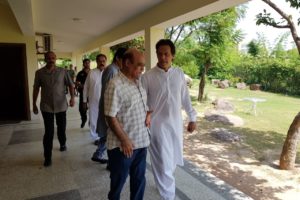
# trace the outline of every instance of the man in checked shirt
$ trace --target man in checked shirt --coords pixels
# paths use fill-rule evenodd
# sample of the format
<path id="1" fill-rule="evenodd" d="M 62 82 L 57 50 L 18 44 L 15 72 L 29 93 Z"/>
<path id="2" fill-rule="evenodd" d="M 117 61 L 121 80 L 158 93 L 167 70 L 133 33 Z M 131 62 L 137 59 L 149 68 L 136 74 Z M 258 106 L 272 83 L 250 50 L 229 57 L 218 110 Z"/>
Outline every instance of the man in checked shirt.
<path id="1" fill-rule="evenodd" d="M 129 49 L 124 55 L 122 62 L 122 68 L 119 74 L 114 77 L 109 83 L 104 94 L 104 111 L 109 127 L 107 134 L 107 150 L 109 159 L 110 173 L 110 190 L 108 195 L 108 199 L 113 200 L 118 200 L 124 184 L 128 175 L 130 175 L 130 199 L 143 199 L 146 181 L 145 177 L 147 148 L 149 145 L 149 135 L 148 128 L 150 124 L 150 115 L 147 115 L 146 96 L 146 92 L 141 86 L 139 78 L 144 69 L 145 61 L 144 54 L 136 49 Z"/>

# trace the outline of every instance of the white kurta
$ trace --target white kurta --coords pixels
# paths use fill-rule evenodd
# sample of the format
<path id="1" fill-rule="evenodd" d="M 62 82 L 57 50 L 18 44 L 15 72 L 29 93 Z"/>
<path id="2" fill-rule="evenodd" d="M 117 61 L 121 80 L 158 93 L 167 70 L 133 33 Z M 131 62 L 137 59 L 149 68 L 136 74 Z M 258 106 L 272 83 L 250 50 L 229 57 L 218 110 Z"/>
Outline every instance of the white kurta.
<path id="1" fill-rule="evenodd" d="M 151 141 L 149 151 L 155 180 L 159 191 L 163 199 L 175 199 L 175 182 L 173 174 L 176 168 L 176 165 L 183 165 L 183 123 L 181 109 L 183 108 L 186 112 L 189 118 L 189 121 L 196 121 L 197 112 L 192 107 L 184 75 L 181 69 L 172 67 L 166 72 L 158 67 L 157 66 L 146 72 L 142 77 L 142 83 L 147 93 L 149 110 L 153 112 L 151 116 Z"/>
<path id="2" fill-rule="evenodd" d="M 87 77 L 84 85 L 83 96 L 83 102 L 88 102 L 89 108 L 89 113 L 90 131 L 91 137 L 95 140 L 99 138 L 99 137 L 96 131 L 98 114 L 99 108 L 99 99 L 100 101 L 102 82 L 101 84 L 102 76 L 104 70 L 101 71 L 97 68 L 96 68 L 92 70 L 91 69 Z"/>

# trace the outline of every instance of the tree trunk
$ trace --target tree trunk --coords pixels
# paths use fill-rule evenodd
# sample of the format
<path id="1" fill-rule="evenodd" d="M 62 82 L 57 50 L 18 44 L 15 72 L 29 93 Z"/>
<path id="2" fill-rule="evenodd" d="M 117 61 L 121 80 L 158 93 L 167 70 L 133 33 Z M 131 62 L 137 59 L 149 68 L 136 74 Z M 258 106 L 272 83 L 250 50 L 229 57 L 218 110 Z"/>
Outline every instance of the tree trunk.
<path id="1" fill-rule="evenodd" d="M 204 90 L 205 86 L 205 80 L 207 72 L 211 66 L 212 65 L 209 59 L 204 65 L 204 69 L 202 75 L 201 73 L 201 77 L 199 85 L 198 97 L 198 101 L 201 101 L 199 102 L 203 101 Z"/>
<path id="2" fill-rule="evenodd" d="M 282 151 L 280 159 L 280 169 L 289 170 L 294 168 L 296 158 L 297 150 L 297 145 L 300 138 L 300 112 L 299 112 L 294 119 L 288 131 L 288 132 Z"/>
<path id="3" fill-rule="evenodd" d="M 198 101 L 202 102 L 203 100 L 203 96 L 204 92 L 205 82 L 206 73 L 205 70 L 206 72 L 205 68 L 203 72 L 201 75 L 201 77 L 199 85 L 198 100 Z"/>

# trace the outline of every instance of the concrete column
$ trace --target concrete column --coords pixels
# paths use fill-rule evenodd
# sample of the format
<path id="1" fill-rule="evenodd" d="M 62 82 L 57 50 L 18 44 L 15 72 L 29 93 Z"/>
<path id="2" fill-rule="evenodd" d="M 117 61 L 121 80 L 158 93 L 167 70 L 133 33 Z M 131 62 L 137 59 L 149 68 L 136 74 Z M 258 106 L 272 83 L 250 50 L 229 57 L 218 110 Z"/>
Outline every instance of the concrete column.
<path id="1" fill-rule="evenodd" d="M 148 70 L 156 65 L 157 63 L 156 51 L 155 46 L 156 44 L 159 40 L 164 38 L 164 34 L 165 30 L 162 28 L 158 28 L 150 27 L 145 29 L 145 45 L 146 63 L 146 70 Z"/>
<path id="2" fill-rule="evenodd" d="M 71 58 L 73 66 L 77 66 L 77 72 L 79 72 L 82 68 L 82 54 L 78 52 L 73 52 L 72 55 L 72 60 Z"/>
<path id="3" fill-rule="evenodd" d="M 98 49 L 100 49 L 100 53 L 104 54 L 105 56 L 106 54 L 107 60 L 107 65 L 111 63 L 110 54 L 110 47 L 108 46 L 102 46 Z"/>

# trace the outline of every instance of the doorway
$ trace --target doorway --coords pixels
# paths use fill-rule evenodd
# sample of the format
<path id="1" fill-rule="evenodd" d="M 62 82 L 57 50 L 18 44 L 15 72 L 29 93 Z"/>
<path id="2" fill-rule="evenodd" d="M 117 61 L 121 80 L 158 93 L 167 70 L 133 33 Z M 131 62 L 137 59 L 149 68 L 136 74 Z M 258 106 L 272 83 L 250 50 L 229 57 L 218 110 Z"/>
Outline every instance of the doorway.
<path id="1" fill-rule="evenodd" d="M 1 95 L 0 100 L 0 121 L 4 122 L 26 120 L 30 120 L 30 114 L 29 97 L 27 68 L 26 53 L 26 45 L 22 44 L 0 43 L 0 91 Z"/>

